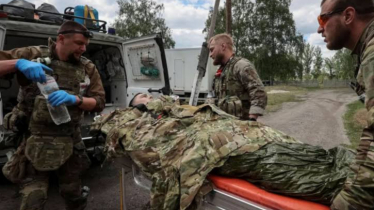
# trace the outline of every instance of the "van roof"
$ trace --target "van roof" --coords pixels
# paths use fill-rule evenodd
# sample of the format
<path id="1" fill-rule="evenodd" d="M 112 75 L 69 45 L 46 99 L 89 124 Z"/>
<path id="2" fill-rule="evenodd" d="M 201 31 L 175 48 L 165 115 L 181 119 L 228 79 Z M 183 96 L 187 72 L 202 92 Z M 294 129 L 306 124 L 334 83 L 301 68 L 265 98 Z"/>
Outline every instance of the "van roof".
<path id="1" fill-rule="evenodd" d="M 24 11 L 25 17 L 15 16 L 7 13 L 8 18 L 0 18 L 0 26 L 4 27 L 9 33 L 13 33 L 16 35 L 22 36 L 45 37 L 53 37 L 57 36 L 57 30 L 59 29 L 60 25 L 52 21 L 48 21 L 32 18 L 34 17 L 28 17 L 38 12 L 41 12 L 49 14 L 59 15 L 63 18 L 67 18 L 72 19 L 72 18 L 87 19 L 82 17 L 75 16 L 66 12 L 66 10 L 73 7 L 66 7 L 64 14 L 38 10 L 34 9 L 30 9 L 24 8 L 17 6 L 5 4 L 0 4 L 0 13 L 4 13 L 4 7 L 11 7 L 21 9 Z M 98 29 L 92 30 L 94 37 L 90 40 L 119 43 L 123 43 L 124 39 L 116 35 L 106 34 L 106 22 L 101 20 L 94 20 L 101 24 Z"/>
<path id="2" fill-rule="evenodd" d="M 27 22 L 12 20 L 4 19 L 0 19 L 0 27 L 2 27 L 6 29 L 7 33 L 10 33 L 15 35 L 24 36 L 40 37 L 42 38 L 55 37 L 57 36 L 57 32 L 60 26 L 58 25 L 50 25 L 41 23 Z M 107 34 L 93 31 L 94 36 L 91 40 L 102 41 L 107 42 L 122 43 L 124 42 L 124 38 L 114 35 Z"/>

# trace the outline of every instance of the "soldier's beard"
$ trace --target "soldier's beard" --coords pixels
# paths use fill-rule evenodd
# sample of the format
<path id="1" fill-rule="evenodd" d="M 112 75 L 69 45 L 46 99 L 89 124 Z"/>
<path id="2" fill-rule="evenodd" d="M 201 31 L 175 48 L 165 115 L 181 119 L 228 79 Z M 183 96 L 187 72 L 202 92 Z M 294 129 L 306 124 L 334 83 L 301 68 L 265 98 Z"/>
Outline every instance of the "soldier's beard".
<path id="1" fill-rule="evenodd" d="M 213 62 L 213 65 L 223 65 L 222 60 L 223 62 L 224 55 L 222 54 L 217 54 Z"/>
<path id="2" fill-rule="evenodd" d="M 79 59 L 74 56 L 74 53 L 71 53 L 68 57 L 68 62 L 74 64 L 79 64 L 80 60 L 80 57 Z"/>
<path id="3" fill-rule="evenodd" d="M 341 27 L 340 27 L 339 31 L 337 30 L 334 32 L 338 35 L 334 36 L 334 40 L 330 40 L 326 47 L 330 50 L 339 50 L 343 48 L 347 42 L 350 36 L 350 32 L 347 28 Z"/>

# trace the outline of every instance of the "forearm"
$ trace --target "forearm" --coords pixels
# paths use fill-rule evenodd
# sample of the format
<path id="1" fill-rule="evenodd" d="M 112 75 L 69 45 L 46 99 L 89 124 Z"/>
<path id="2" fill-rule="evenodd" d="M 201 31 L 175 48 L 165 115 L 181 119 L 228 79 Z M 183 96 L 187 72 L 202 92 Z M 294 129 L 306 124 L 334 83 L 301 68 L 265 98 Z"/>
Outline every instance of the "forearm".
<path id="1" fill-rule="evenodd" d="M 267 95 L 265 91 L 263 86 L 257 85 L 259 86 L 253 86 L 248 88 L 249 90 L 249 99 L 250 107 L 249 114 L 252 115 L 262 116 L 264 114 L 267 103 Z"/>
<path id="2" fill-rule="evenodd" d="M 87 103 L 87 105 L 85 102 L 81 108 L 84 110 L 87 110 L 95 112 L 101 112 L 105 107 L 105 92 L 101 81 L 100 76 L 94 64 L 90 63 L 90 64 L 86 66 L 86 71 L 89 76 L 90 81 L 90 85 L 89 85 L 85 95 L 83 96 L 87 96 L 83 99 L 85 101 L 86 98 L 90 99 Z"/>
<path id="3" fill-rule="evenodd" d="M 88 97 L 82 97 L 83 101 L 81 105 L 79 105 L 79 108 L 86 111 L 91 111 L 95 109 L 97 103 L 96 99 Z M 77 95 L 76 98 L 76 104 L 79 104 L 81 100 Z"/>
<path id="4" fill-rule="evenodd" d="M 18 70 L 15 68 L 16 62 L 19 60 L 17 59 L 13 60 L 8 60 L 0 61 L 0 77 L 10 73 L 16 72 Z"/>
<path id="5" fill-rule="evenodd" d="M 245 89 L 247 91 L 249 103 L 250 103 L 250 107 L 249 114 L 259 116 L 263 115 L 265 109 L 267 104 L 267 95 L 265 91 L 264 87 L 254 67 L 250 65 L 249 65 L 244 68 L 238 71 L 237 77 L 240 81 L 242 85 Z"/>

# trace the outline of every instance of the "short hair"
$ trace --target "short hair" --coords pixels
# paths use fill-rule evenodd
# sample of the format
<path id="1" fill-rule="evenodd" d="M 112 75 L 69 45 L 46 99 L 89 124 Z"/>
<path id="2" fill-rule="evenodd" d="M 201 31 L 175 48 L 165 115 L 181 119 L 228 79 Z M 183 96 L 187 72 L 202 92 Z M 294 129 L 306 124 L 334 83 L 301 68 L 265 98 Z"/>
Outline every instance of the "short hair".
<path id="1" fill-rule="evenodd" d="M 356 11 L 358 15 L 363 14 L 373 13 L 374 11 L 374 1 L 372 0 L 330 0 L 335 2 L 335 6 L 334 9 L 344 9 L 348 7 L 353 7 Z M 322 0 L 321 5 L 322 6 L 327 0 Z"/>
<path id="2" fill-rule="evenodd" d="M 63 23 L 60 27 L 57 33 L 58 34 L 59 34 L 66 31 L 77 31 L 88 32 L 88 29 L 84 26 L 78 23 L 79 22 L 71 21 L 67 21 Z"/>
<path id="3" fill-rule="evenodd" d="M 221 43 L 225 43 L 230 50 L 233 50 L 233 41 L 232 37 L 229 34 L 225 33 L 221 33 L 223 34 L 218 34 L 210 38 L 209 43 L 210 44 L 213 39 L 216 42 Z"/>
<path id="4" fill-rule="evenodd" d="M 143 94 L 139 92 L 140 93 L 136 93 L 132 99 L 131 99 L 129 103 L 129 107 L 134 107 L 134 104 L 133 103 L 135 98 L 140 94 Z"/>

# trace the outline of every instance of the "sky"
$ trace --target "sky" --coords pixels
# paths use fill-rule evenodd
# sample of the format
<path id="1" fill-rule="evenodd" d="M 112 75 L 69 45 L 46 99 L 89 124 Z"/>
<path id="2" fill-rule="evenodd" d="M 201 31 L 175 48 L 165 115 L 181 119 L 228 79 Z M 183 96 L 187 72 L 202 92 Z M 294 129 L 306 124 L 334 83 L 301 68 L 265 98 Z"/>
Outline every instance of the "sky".
<path id="1" fill-rule="evenodd" d="M 206 20 L 208 16 L 209 8 L 214 6 L 215 0 L 154 0 L 155 2 L 164 4 L 165 11 L 163 15 L 166 21 L 167 26 L 171 28 L 172 36 L 176 43 L 175 48 L 183 48 L 200 47 L 204 39 L 204 35 L 202 32 Z M 330 57 L 334 55 L 335 51 L 330 51 L 326 48 L 321 35 L 316 32 L 318 27 L 317 18 L 320 12 L 320 0 L 292 0 L 290 10 L 293 14 L 297 31 L 304 35 L 304 40 L 312 45 L 321 47 L 322 51 L 324 57 Z M 31 0 L 27 0 L 35 5 L 37 9 L 42 3 L 48 3 L 52 4 L 62 13 L 66 7 L 73 7 L 77 5 L 86 5 L 86 4 L 95 8 L 99 11 L 99 19 L 107 21 L 109 25 L 113 23 L 118 13 L 118 5 L 116 0 Z M 0 0 L 0 4 L 4 4 L 10 2 L 10 0 Z M 219 5 L 223 6 L 225 0 L 221 0 Z"/>

